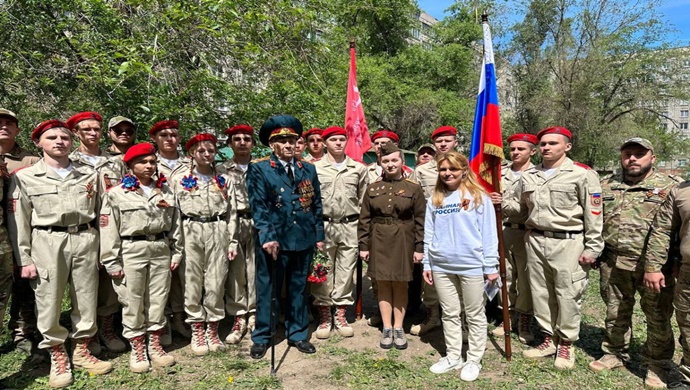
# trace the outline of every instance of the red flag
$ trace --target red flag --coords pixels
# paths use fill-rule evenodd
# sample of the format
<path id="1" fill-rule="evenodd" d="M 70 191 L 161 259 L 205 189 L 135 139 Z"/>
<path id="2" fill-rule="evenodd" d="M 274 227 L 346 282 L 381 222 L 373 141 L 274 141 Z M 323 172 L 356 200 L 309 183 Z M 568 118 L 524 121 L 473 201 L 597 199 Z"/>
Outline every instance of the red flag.
<path id="1" fill-rule="evenodd" d="M 346 109 L 345 128 L 348 139 L 345 149 L 346 155 L 359 162 L 363 162 L 363 155 L 371 149 L 372 145 L 364 113 L 360 94 L 357 86 L 356 71 L 356 58 L 354 42 L 351 42 L 350 55 L 351 58 L 347 94 Z"/>

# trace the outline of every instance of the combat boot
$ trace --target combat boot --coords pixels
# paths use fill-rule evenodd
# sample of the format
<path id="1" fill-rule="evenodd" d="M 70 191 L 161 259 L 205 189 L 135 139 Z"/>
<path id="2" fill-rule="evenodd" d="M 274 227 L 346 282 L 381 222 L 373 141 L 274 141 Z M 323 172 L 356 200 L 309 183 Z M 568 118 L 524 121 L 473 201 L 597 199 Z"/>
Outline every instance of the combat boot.
<path id="1" fill-rule="evenodd" d="M 321 339 L 329 339 L 332 327 L 332 323 L 333 319 L 331 313 L 331 306 L 317 306 L 319 313 L 319 324 L 314 334 L 316 338 Z"/>
<path id="2" fill-rule="evenodd" d="M 415 335 L 422 335 L 442 325 L 441 324 L 439 309 L 438 305 L 434 305 L 431 307 L 426 307 L 426 317 L 424 321 L 420 324 L 413 325 L 410 330 L 410 334 Z"/>
<path id="3" fill-rule="evenodd" d="M 589 366 L 590 370 L 597 373 L 607 370 L 612 370 L 616 368 L 623 367 L 624 365 L 623 361 L 617 356 L 612 354 L 606 354 L 600 358 L 590 363 Z"/>
<path id="4" fill-rule="evenodd" d="M 346 306 L 337 306 L 335 311 L 334 324 L 337 332 L 340 336 L 345 337 L 353 337 L 354 333 L 353 329 L 348 322 L 346 318 Z"/>
<path id="5" fill-rule="evenodd" d="M 191 331 L 188 324 L 185 321 L 185 313 L 173 313 L 171 323 L 172 330 L 182 337 L 186 339 L 191 339 Z"/>
<path id="6" fill-rule="evenodd" d="M 379 310 L 377 309 L 375 313 L 369 318 L 367 319 L 367 323 L 369 326 L 376 327 L 380 326 L 383 323 L 381 315 Z"/>
<path id="7" fill-rule="evenodd" d="M 74 349 L 72 355 L 72 362 L 75 368 L 82 368 L 87 370 L 91 374 L 96 375 L 100 375 L 108 373 L 112 371 L 113 367 L 112 362 L 102 361 L 92 355 L 88 347 L 90 337 L 83 339 L 73 340 L 75 343 Z"/>
<path id="8" fill-rule="evenodd" d="M 190 347 L 191 347 L 193 353 L 198 356 L 202 356 L 208 354 L 209 348 L 206 339 L 205 331 L 203 322 L 195 322 L 191 324 L 192 335 Z"/>
<path id="9" fill-rule="evenodd" d="M 172 337 L 172 333 L 171 326 L 169 321 L 166 321 L 165 327 L 161 328 L 160 338 L 160 342 L 162 346 L 167 347 L 171 346 L 173 342 Z"/>
<path id="10" fill-rule="evenodd" d="M 166 367 L 173 366 L 176 362 L 174 357 L 166 352 L 161 344 L 161 336 L 163 329 L 155 331 L 148 334 L 148 354 L 151 362 L 154 367 Z"/>
<path id="11" fill-rule="evenodd" d="M 91 354 L 96 355 L 96 356 L 101 355 L 102 351 L 102 348 L 99 340 L 98 337 L 92 337 L 90 340 L 88 347 Z"/>
<path id="12" fill-rule="evenodd" d="M 519 338 L 520 342 L 524 344 L 531 344 L 534 340 L 534 336 L 531 330 L 531 325 L 533 316 L 526 314 L 519 314 L 518 326 Z"/>
<path id="13" fill-rule="evenodd" d="M 645 388 L 658 389 L 667 389 L 668 372 L 665 368 L 653 365 L 648 365 L 647 371 L 644 382 Z"/>
<path id="14" fill-rule="evenodd" d="M 209 350 L 213 352 L 220 351 L 226 351 L 227 349 L 226 345 L 220 340 L 218 333 L 219 322 L 208 322 L 206 332 L 206 340 Z"/>
<path id="15" fill-rule="evenodd" d="M 557 350 L 554 339 L 551 335 L 544 334 L 544 341 L 539 345 L 534 348 L 529 349 L 522 352 L 524 358 L 533 359 L 541 358 L 551 356 L 556 354 Z"/>
<path id="16" fill-rule="evenodd" d="M 145 335 L 142 335 L 129 339 L 131 347 L 130 359 L 129 362 L 130 370 L 135 373 L 141 373 L 148 372 L 151 368 L 149 360 L 146 349 L 145 340 Z"/>
<path id="17" fill-rule="evenodd" d="M 250 314 L 249 312 L 247 323 L 248 332 L 250 333 L 254 331 L 256 323 L 256 317 L 255 312 L 251 312 Z"/>
<path id="18" fill-rule="evenodd" d="M 558 346 L 556 357 L 554 364 L 555 368 L 563 370 L 569 370 L 573 368 L 575 363 L 575 350 L 573 344 L 569 341 L 561 340 Z"/>
<path id="19" fill-rule="evenodd" d="M 73 379 L 68 356 L 63 344 L 53 346 L 49 349 L 51 364 L 49 382 L 49 387 L 58 388 L 67 387 L 73 383 Z"/>
<path id="20" fill-rule="evenodd" d="M 247 323 L 243 316 L 244 315 L 236 315 L 233 327 L 230 334 L 226 337 L 225 342 L 228 344 L 238 344 L 247 332 Z"/>
<path id="21" fill-rule="evenodd" d="M 126 344 L 114 333 L 113 315 L 109 315 L 107 316 L 99 317 L 99 329 L 98 331 L 99 339 L 103 346 L 109 351 L 118 353 L 126 351 Z"/>
<path id="22" fill-rule="evenodd" d="M 504 327 L 503 322 L 496 327 L 496 328 L 491 331 L 491 334 L 495 337 L 504 337 L 505 335 Z M 509 327 L 510 329 L 510 324 Z"/>

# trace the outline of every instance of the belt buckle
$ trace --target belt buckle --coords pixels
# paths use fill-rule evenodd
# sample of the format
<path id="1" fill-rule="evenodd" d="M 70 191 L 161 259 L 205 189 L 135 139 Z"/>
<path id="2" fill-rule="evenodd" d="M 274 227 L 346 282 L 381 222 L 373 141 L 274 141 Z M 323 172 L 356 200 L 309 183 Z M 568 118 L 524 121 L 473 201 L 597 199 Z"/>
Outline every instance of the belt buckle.
<path id="1" fill-rule="evenodd" d="M 203 217 L 199 217 L 199 221 L 204 223 L 208 221 L 209 220 L 208 217 L 202 216 Z"/>
<path id="2" fill-rule="evenodd" d="M 150 234 L 146 235 L 146 240 L 149 241 L 155 241 L 156 239 L 156 235 L 154 234 Z"/>
<path id="3" fill-rule="evenodd" d="M 544 237 L 550 238 L 554 238 L 554 232 L 550 231 L 544 231 Z"/>
<path id="4" fill-rule="evenodd" d="M 77 233 L 79 230 L 79 225 L 71 225 L 67 227 L 67 232 L 71 234 Z"/>

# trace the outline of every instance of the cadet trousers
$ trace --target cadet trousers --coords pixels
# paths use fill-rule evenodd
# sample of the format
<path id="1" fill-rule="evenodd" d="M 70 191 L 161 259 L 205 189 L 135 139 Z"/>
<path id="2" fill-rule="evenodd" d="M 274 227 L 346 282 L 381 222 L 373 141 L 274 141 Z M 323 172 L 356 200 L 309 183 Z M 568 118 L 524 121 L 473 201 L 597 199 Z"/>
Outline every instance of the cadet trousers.
<path id="1" fill-rule="evenodd" d="M 504 243 L 506 256 L 506 282 L 508 291 L 509 309 L 514 310 L 522 314 L 532 315 L 533 311 L 532 306 L 532 296 L 527 268 L 527 254 L 525 246 L 525 235 L 526 231 L 522 229 L 515 229 L 511 227 L 504 227 L 503 230 Z M 498 294 L 499 303 L 502 295 Z"/>
<path id="2" fill-rule="evenodd" d="M 64 343 L 68 336 L 73 339 L 81 339 L 94 336 L 97 330 L 96 321 L 98 280 L 98 268 L 99 238 L 98 233 L 94 228 L 71 234 L 66 232 L 54 232 L 38 229 L 32 230 L 31 254 L 39 276 L 31 282 L 36 297 L 37 319 L 37 327 L 43 337 L 38 347 L 45 349 Z M 72 331 L 68 332 L 59 322 L 62 308 L 62 300 L 68 282 L 70 287 Z"/>
<path id="3" fill-rule="evenodd" d="M 358 256 L 357 226 L 358 220 L 346 223 L 324 221 L 325 240 L 324 249 L 329 259 L 329 271 L 326 282 L 310 284 L 311 293 L 314 297 L 314 305 L 323 306 L 341 306 L 353 304 L 354 278 Z"/>
<path id="4" fill-rule="evenodd" d="M 17 267 L 14 272 L 14 281 L 12 288 L 10 308 L 10 319 L 8 325 L 8 329 L 12 331 L 16 339 L 24 337 L 33 334 L 36 327 L 35 298 L 35 294 L 29 280 L 21 278 L 21 268 Z"/>
<path id="5" fill-rule="evenodd" d="M 171 257 L 168 239 L 153 241 L 131 241 L 123 240 L 122 245 L 122 265 L 125 276 L 121 279 L 113 279 L 111 284 L 116 292 L 123 309 L 122 319 L 123 335 L 127 340 L 162 328 L 166 325 L 165 309 L 171 282 L 171 273 L 170 269 Z"/>
<path id="6" fill-rule="evenodd" d="M 239 223 L 238 252 L 236 257 L 229 265 L 229 276 L 226 281 L 225 288 L 225 310 L 228 315 L 237 316 L 255 312 L 256 308 L 255 263 L 254 225 L 252 218 L 240 218 Z"/>
<path id="7" fill-rule="evenodd" d="M 578 261 L 584 249 L 584 236 L 580 233 L 569 239 L 561 239 L 545 237 L 533 232 L 528 232 L 525 236 L 527 244 L 527 265 L 530 285 L 532 292 L 534 316 L 545 333 L 556 336 L 562 340 L 574 342 L 579 339 L 581 300 L 588 283 L 588 274 Z"/>
<path id="8" fill-rule="evenodd" d="M 485 282 L 483 276 L 467 276 L 437 272 L 433 272 L 433 279 L 441 306 L 441 315 L 448 358 L 457 360 L 462 358 L 462 347 L 463 343 L 462 328 L 462 311 L 464 310 L 469 332 L 468 339 L 467 361 L 481 362 L 487 344 L 487 320 L 484 305 L 484 288 Z"/>
<path id="9" fill-rule="evenodd" d="M 202 222 L 183 220 L 185 257 L 180 269 L 184 277 L 184 299 L 187 316 L 186 322 L 190 323 L 201 322 L 218 322 L 225 318 L 224 299 L 224 288 L 228 271 L 228 260 L 227 256 L 229 243 L 227 221 Z"/>
<path id="10" fill-rule="evenodd" d="M 12 253 L 7 253 L 0 255 L 0 324 L 4 319 L 7 306 L 12 289 L 13 275 L 13 264 L 12 266 L 13 258 Z M 0 328 L 0 334 L 2 334 L 2 328 Z"/>
<path id="11" fill-rule="evenodd" d="M 165 308 L 165 312 L 166 316 L 179 313 L 185 313 L 184 304 L 184 295 L 183 282 L 184 276 L 180 268 L 179 268 L 171 273 L 171 281 L 170 290 L 168 296 L 168 301 Z"/>
<path id="12" fill-rule="evenodd" d="M 666 287 L 662 289 L 660 293 L 654 293 L 643 285 L 644 267 L 641 263 L 634 271 L 623 270 L 615 267 L 615 260 L 608 263 L 602 263 L 600 270 L 600 292 L 603 300 L 607 307 L 605 322 L 605 335 L 602 345 L 602 349 L 605 353 L 617 355 L 626 360 L 629 359 L 628 351 L 632 337 L 632 319 L 635 302 L 635 293 L 639 292 L 641 309 L 645 315 L 647 324 L 647 339 L 641 350 L 642 357 L 649 364 L 669 365 L 673 357 L 675 346 L 671 324 L 671 318 L 673 314 L 674 278 L 666 273 Z"/>
<path id="13" fill-rule="evenodd" d="M 104 266 L 99 271 L 99 279 L 97 305 L 97 316 L 102 317 L 109 316 L 117 313 L 120 309 L 120 304 L 118 300 L 118 295 L 115 291 L 109 275 Z"/>

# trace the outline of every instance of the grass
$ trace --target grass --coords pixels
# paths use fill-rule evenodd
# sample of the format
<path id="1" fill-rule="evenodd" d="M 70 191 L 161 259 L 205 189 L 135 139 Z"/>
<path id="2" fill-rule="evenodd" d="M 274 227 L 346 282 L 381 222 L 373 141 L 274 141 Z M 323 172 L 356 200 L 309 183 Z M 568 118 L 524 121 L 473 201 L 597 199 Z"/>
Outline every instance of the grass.
<path id="1" fill-rule="evenodd" d="M 641 389 L 645 372 L 638 353 L 646 338 L 644 320 L 640 308 L 636 307 L 633 327 L 635 338 L 631 347 L 632 360 L 627 368 L 597 375 L 588 370 L 587 365 L 600 354 L 605 308 L 599 296 L 599 273 L 593 271 L 583 305 L 581 337 L 576 344 L 576 368 L 568 372 L 555 371 L 552 359 L 528 360 L 521 358 L 522 347 L 517 338 L 513 338 L 513 360 L 507 363 L 502 353 L 503 340 L 493 340 L 490 336 L 483 362 L 483 368 L 478 381 L 469 384 L 461 381 L 457 371 L 441 375 L 432 374 L 428 368 L 442 356 L 443 340 L 441 331 L 432 332 L 427 339 L 408 335 L 409 348 L 403 351 L 393 350 L 383 351 L 378 346 L 380 330 L 367 327 L 362 320 L 354 325 L 356 336 L 352 338 L 333 337 L 324 341 L 312 339 L 318 349 L 317 355 L 301 355 L 293 349 L 286 354 L 284 341 L 275 349 L 279 372 L 276 377 L 269 376 L 269 359 L 255 360 L 247 358 L 250 341 L 246 340 L 238 346 L 232 346 L 227 353 L 214 353 L 201 358 L 192 356 L 184 340 L 176 339 L 171 351 L 179 362 L 176 366 L 166 369 L 156 369 L 146 374 L 132 374 L 128 368 L 128 354 L 107 354 L 105 358 L 115 363 L 115 371 L 105 376 L 91 376 L 83 371 L 76 370 L 74 389 L 231 389 L 236 388 L 259 389 L 339 389 L 344 387 L 355 389 L 454 389 L 458 388 L 487 389 Z M 42 389 L 47 387 L 48 362 L 32 360 L 18 351 L 12 351 L 10 336 L 6 332 L 0 338 L 0 388 L 21 389 Z M 67 300 L 63 305 L 63 323 L 69 323 Z M 680 346 L 676 345 L 675 362 L 680 361 Z M 676 338 L 679 334 L 674 318 L 673 325 Z"/>

